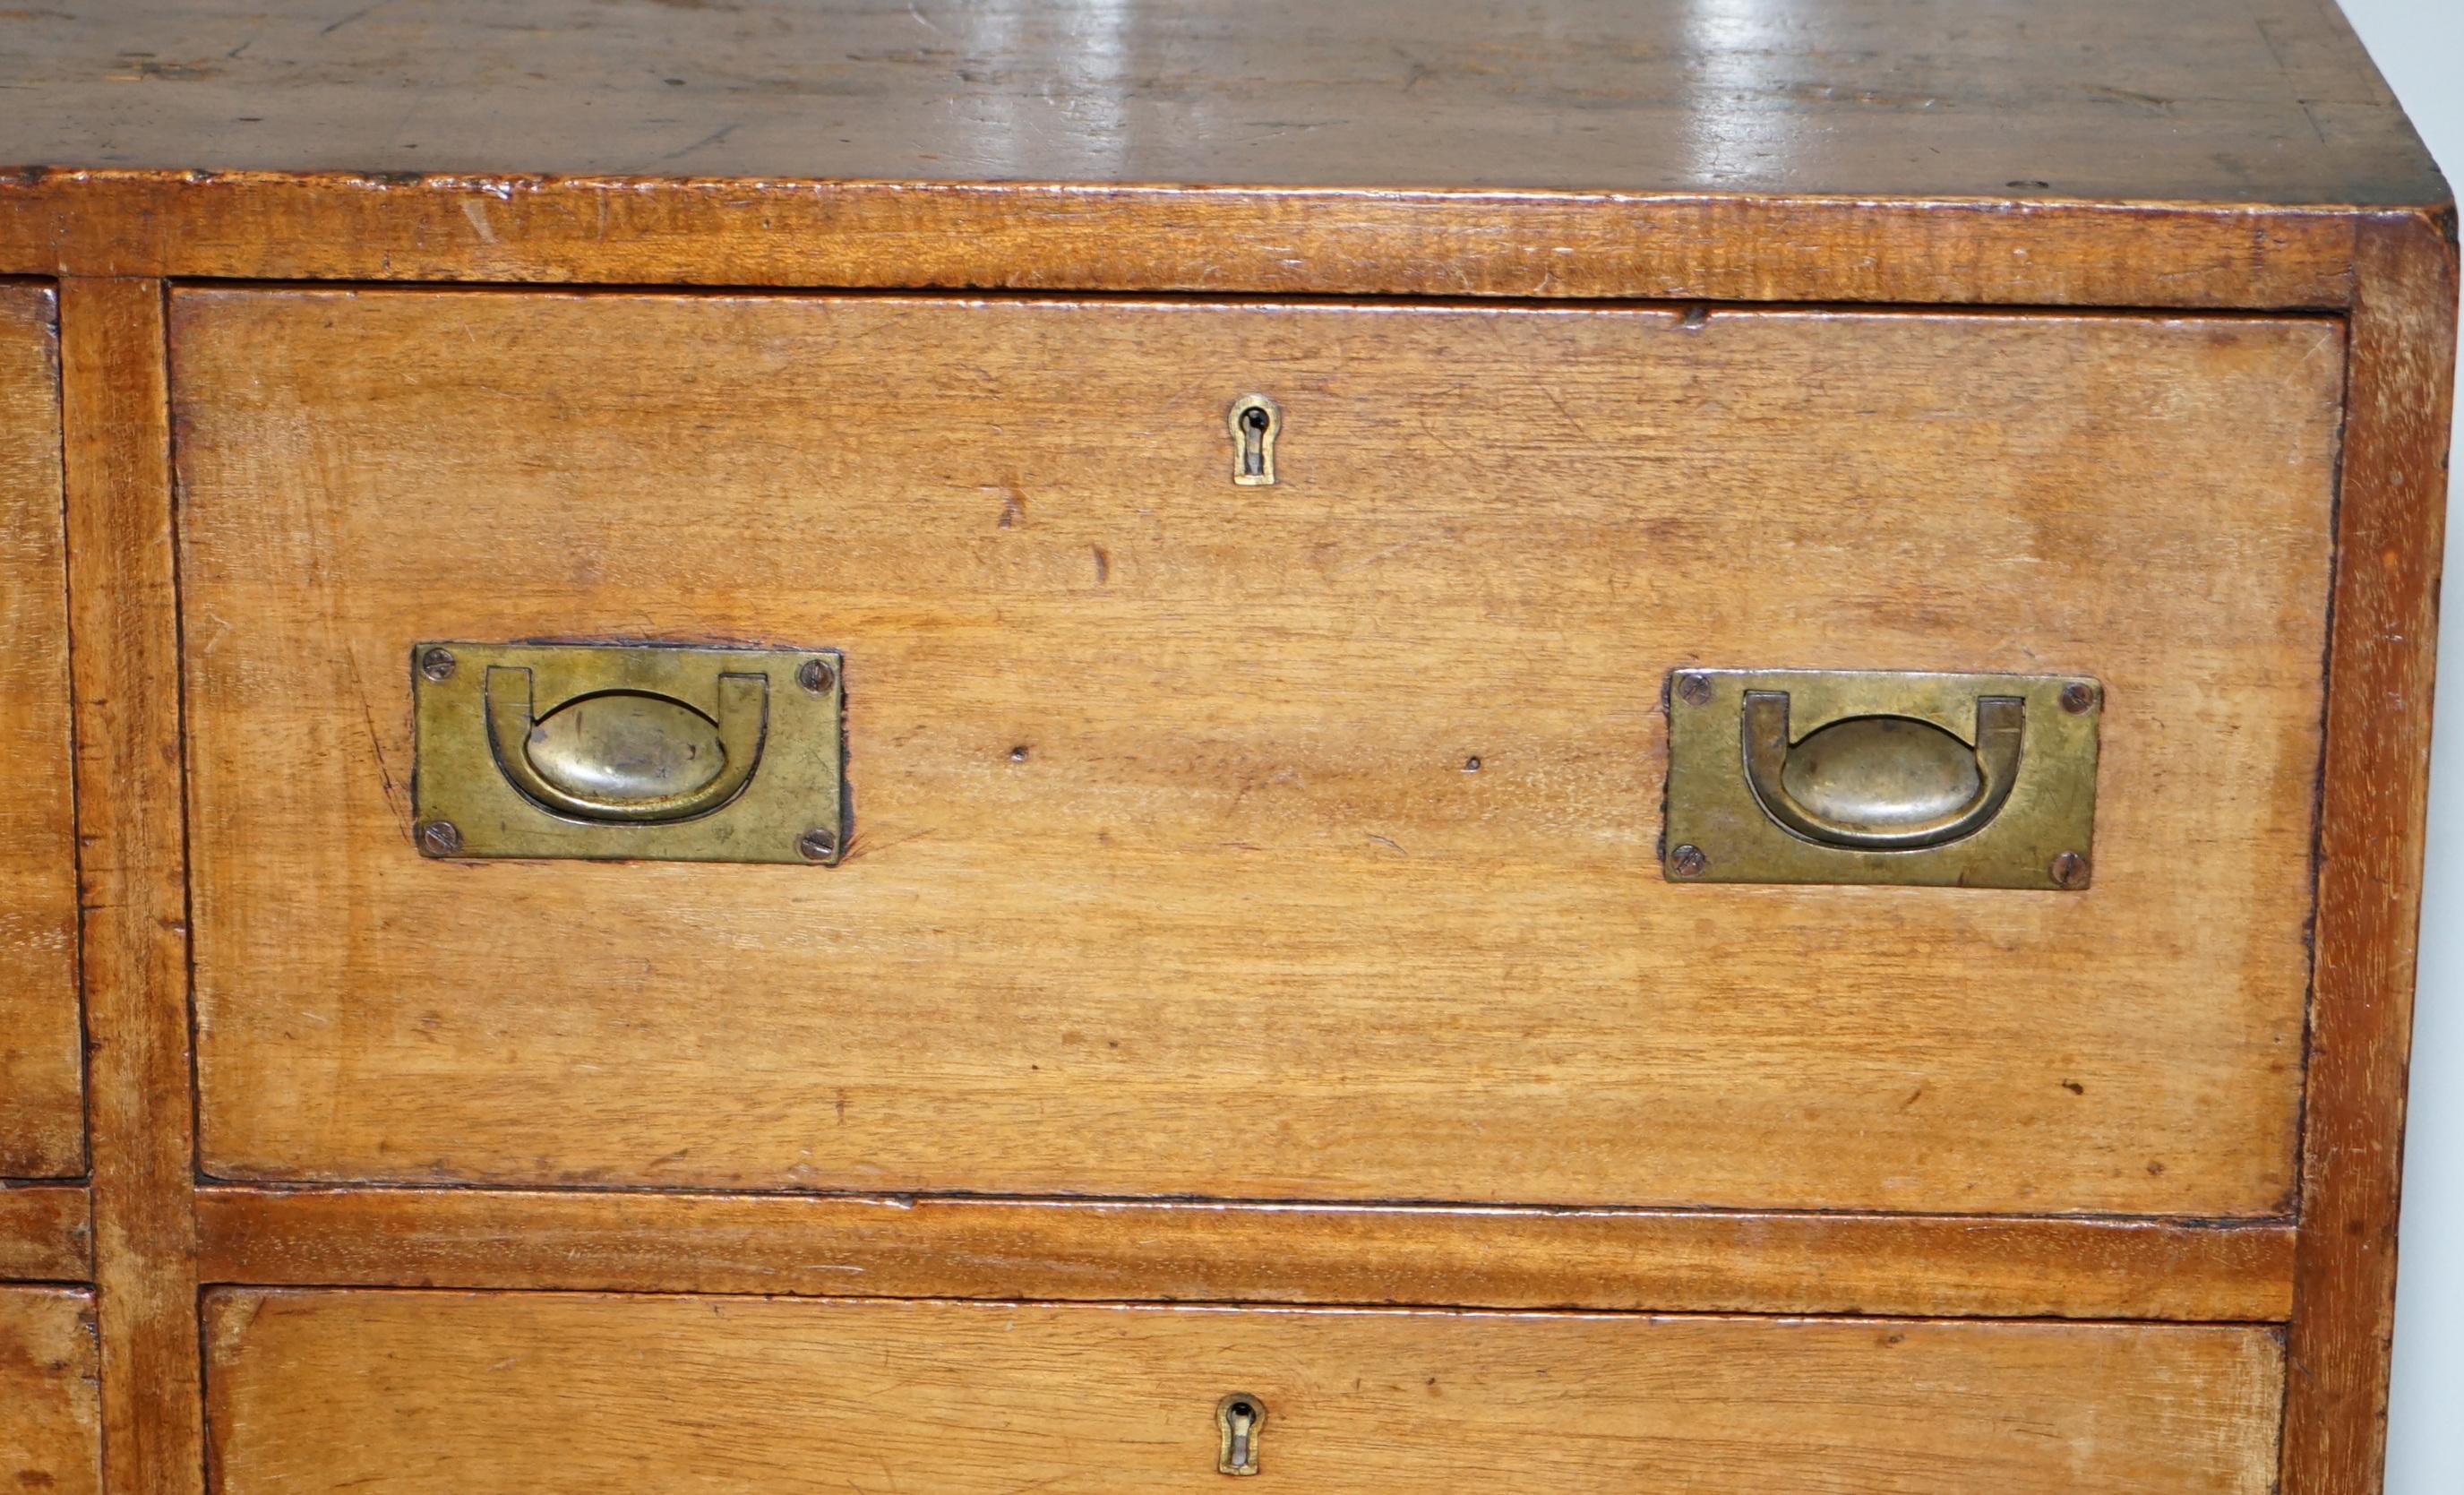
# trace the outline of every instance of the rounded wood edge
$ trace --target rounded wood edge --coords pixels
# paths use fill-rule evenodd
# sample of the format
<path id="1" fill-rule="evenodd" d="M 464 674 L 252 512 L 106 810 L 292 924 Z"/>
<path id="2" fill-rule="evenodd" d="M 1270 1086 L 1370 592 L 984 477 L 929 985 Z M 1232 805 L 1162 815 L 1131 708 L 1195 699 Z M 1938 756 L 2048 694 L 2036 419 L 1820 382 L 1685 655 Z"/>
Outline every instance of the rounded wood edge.
<path id="1" fill-rule="evenodd" d="M 2308 1039 L 2299 1237 L 2280 1484 L 2287 1495 L 2377 1495 L 2384 1462 L 2404 1116 L 2427 816 L 2429 747 L 2456 338 L 2458 259 L 2453 210 L 2376 215 L 2365 222 L 2357 250 L 2359 292 L 2351 321 L 2321 799 L 2311 1019 Z"/>
<path id="2" fill-rule="evenodd" d="M 2356 209 L 2189 203 L 1146 186 L 33 170 L 0 177 L 0 274 L 271 279 L 1298 295 L 1573 297 L 2246 309 L 2341 308 L 2350 303 Z"/>

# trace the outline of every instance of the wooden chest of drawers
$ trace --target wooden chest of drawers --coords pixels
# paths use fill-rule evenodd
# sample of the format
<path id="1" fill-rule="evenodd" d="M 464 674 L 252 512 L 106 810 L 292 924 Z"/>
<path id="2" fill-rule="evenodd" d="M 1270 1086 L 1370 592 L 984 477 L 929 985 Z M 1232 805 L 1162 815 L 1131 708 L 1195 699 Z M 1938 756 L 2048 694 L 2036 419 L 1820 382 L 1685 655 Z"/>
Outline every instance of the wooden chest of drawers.
<path id="1" fill-rule="evenodd" d="M 1 816 L 0 1484 L 71 1492 L 1162 1491 L 1252 1479 L 1293 1490 L 2304 1492 L 2377 1488 L 2457 270 L 2447 192 L 2341 21 L 2304 0 L 1920 5 L 1058 5 L 408 0 L 258 11 L 154 1 L 1 21 L 0 458 L 0 708 L 21 785 Z"/>

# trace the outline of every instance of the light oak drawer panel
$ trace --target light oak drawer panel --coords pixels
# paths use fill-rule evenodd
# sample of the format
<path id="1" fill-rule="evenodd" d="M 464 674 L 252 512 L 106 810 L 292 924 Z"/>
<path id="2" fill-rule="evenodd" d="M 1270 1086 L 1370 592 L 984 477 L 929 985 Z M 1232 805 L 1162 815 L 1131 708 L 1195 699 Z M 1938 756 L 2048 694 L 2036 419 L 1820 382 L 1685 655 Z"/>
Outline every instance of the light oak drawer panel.
<path id="1" fill-rule="evenodd" d="M 2271 1481 L 2283 1357 L 2275 1333 L 2257 1329 L 1133 1308 L 227 1289 L 209 1302 L 209 1393 L 218 1490 L 229 1495 L 325 1491 L 533 1495 L 627 1488 L 689 1491 L 1132 1492 L 1223 1489 L 1215 1409 L 1232 1392 L 1264 1401 L 1260 1488 L 1349 1491 L 1726 1492 L 1753 1487 L 1822 1492 L 2261 1492 Z"/>
<path id="2" fill-rule="evenodd" d="M 86 1291 L 43 1287 L 0 1287 L 0 1487 L 15 1495 L 98 1495 L 101 1488 L 98 1354 L 92 1295 Z"/>
<path id="3" fill-rule="evenodd" d="M 2299 1102 L 2342 331 L 2330 319 L 1322 306 L 188 289 L 173 298 L 205 1164 L 229 1178 L 2264 1216 L 2288 1208 Z M 753 639 L 845 649 L 855 841 L 840 868 L 426 862 L 410 843 L 410 646 L 423 639 Z M 2095 887 L 2083 893 L 1670 885 L 1659 872 L 1663 671 L 1681 663 L 2081 673 L 2106 685 Z M 1284 407 L 1276 487 L 1234 487 L 1225 408 L 1254 388 Z"/>
<path id="4" fill-rule="evenodd" d="M 0 763 L 6 763 L 7 791 L 0 795 L 0 1177 L 67 1177 L 85 1171 L 80 1028 L 76 966 L 76 855 L 72 812 L 59 379 L 54 294 L 47 288 L 0 282 Z"/>

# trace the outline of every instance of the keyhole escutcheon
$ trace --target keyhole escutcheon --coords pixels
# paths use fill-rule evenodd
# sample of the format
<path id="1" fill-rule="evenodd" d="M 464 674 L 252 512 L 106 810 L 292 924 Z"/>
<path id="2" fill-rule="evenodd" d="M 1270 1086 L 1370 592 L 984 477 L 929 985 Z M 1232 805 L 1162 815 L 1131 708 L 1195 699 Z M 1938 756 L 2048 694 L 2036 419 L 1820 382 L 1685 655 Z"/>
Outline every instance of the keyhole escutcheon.
<path id="1" fill-rule="evenodd" d="M 1235 1476 L 1253 1476 L 1259 1473 L 1259 1436 L 1266 1416 L 1264 1403 L 1252 1394 L 1235 1392 L 1222 1397 L 1217 1408 L 1220 1440 L 1219 1473 Z"/>
<path id="2" fill-rule="evenodd" d="M 1227 419 L 1235 449 L 1233 481 L 1240 486 L 1272 486 L 1276 481 L 1274 451 L 1283 418 L 1280 407 L 1272 399 L 1262 394 L 1248 394 L 1232 403 Z"/>

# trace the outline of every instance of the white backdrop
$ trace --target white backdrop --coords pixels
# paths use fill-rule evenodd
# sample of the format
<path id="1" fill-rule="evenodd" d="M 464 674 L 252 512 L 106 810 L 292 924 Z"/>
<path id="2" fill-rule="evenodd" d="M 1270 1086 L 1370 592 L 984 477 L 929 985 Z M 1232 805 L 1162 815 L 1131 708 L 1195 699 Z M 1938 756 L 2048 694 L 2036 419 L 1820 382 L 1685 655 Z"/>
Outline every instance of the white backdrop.
<path id="1" fill-rule="evenodd" d="M 2435 717 L 2429 852 L 2403 1203 L 2387 1495 L 2464 1495 L 2464 503 L 2452 503 L 2446 560 L 2449 600 L 2440 629 L 2441 681 Z M 2464 0 L 2343 0 L 2346 12 L 2452 181 L 2464 180 Z M 2464 481 L 2451 481 L 2451 498 L 2464 494 Z"/>

